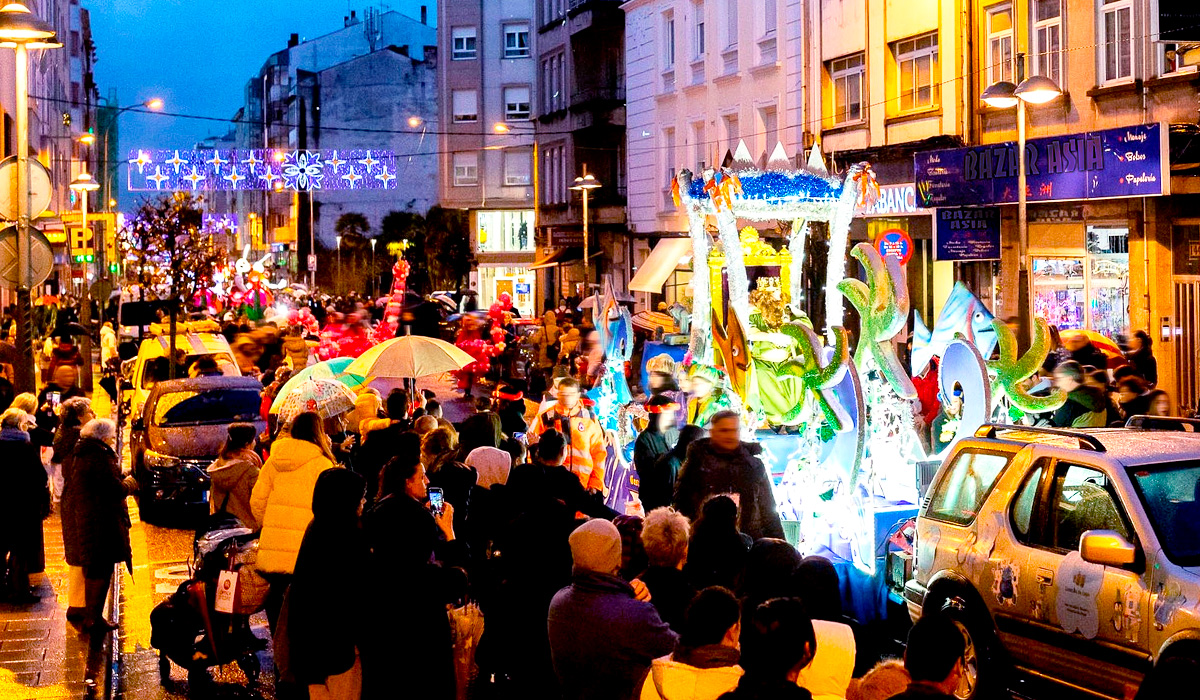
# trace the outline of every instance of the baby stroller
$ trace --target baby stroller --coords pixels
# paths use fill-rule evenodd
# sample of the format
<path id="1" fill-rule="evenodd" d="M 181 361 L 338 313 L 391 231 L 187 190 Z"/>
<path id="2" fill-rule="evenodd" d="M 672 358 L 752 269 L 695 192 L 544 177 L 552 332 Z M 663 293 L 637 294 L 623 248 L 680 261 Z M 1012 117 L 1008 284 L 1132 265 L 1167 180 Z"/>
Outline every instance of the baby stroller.
<path id="1" fill-rule="evenodd" d="M 190 688 L 199 688 L 211 680 L 207 668 L 234 662 L 243 670 L 251 686 L 257 682 L 261 666 L 256 652 L 265 647 L 265 642 L 252 634 L 249 617 L 263 608 L 269 586 L 255 570 L 258 547 L 257 535 L 234 517 L 218 513 L 196 535 L 191 575 L 168 599 L 155 607 L 150 617 L 152 627 L 151 646 L 159 651 L 160 677 L 164 683 L 169 681 L 171 661 L 186 670 Z"/>

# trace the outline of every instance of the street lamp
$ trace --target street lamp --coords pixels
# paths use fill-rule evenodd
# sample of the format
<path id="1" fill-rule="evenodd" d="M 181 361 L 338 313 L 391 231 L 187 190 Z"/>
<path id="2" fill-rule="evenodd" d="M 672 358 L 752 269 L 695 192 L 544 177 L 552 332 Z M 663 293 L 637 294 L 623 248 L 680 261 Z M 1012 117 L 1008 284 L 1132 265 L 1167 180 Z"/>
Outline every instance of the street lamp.
<path id="1" fill-rule="evenodd" d="M 590 192 L 601 187 L 600 183 L 592 174 L 586 173 L 586 165 L 584 165 L 584 176 L 574 178 L 575 183 L 570 189 L 581 192 L 583 203 L 583 235 L 584 295 L 586 296 L 590 286 L 589 233 L 589 196 Z"/>
<path id="2" fill-rule="evenodd" d="M 999 81 L 987 87 L 981 95 L 981 101 L 989 107 L 1006 110 L 1017 107 L 1018 224 L 1019 296 L 1024 295 L 1024 299 L 1018 299 L 1018 315 L 1022 343 L 1030 343 L 1032 338 L 1031 305 L 1027 256 L 1028 243 L 1026 138 L 1027 104 L 1041 105 L 1054 100 L 1063 94 L 1061 88 L 1050 78 L 1043 76 L 1024 78 L 1025 62 L 1025 53 L 1017 53 L 1018 85 L 1008 81 Z"/>
<path id="3" fill-rule="evenodd" d="M 139 109 L 154 111 L 160 111 L 164 106 L 164 101 L 160 98 L 155 97 L 140 102 L 115 109 L 108 123 L 108 127 L 104 131 L 103 150 L 104 174 L 104 192 L 108 197 L 109 209 L 115 208 L 117 203 L 112 196 L 112 178 L 120 164 L 119 160 L 115 161 L 109 160 L 109 136 L 112 130 L 117 126 L 120 115 L 129 111 Z M 95 140 L 93 135 L 91 141 L 84 141 L 86 135 L 79 140 L 90 145 Z"/>
<path id="4" fill-rule="evenodd" d="M 32 239 L 30 230 L 31 204 L 29 160 L 28 49 L 61 48 L 62 44 L 55 41 L 55 33 L 51 25 L 33 16 L 23 3 L 13 2 L 0 7 L 0 47 L 15 49 L 15 94 L 17 161 L 17 253 L 18 271 L 17 300 L 18 310 L 16 335 L 22 366 L 15 368 L 17 391 L 35 391 L 34 363 L 32 329 L 29 317 L 32 311 L 30 301 L 32 282 L 31 257 Z"/>
<path id="5" fill-rule="evenodd" d="M 90 325 L 91 319 L 91 300 L 89 268 L 92 267 L 90 258 L 85 256 L 81 262 L 84 270 L 84 287 L 82 297 L 82 306 L 80 320 L 89 332 L 82 337 L 81 350 L 85 361 L 80 373 L 80 381 L 83 387 L 92 387 L 92 374 Z M 81 226 L 85 232 L 89 232 L 88 215 L 88 201 L 89 193 L 96 191 L 100 186 L 87 171 L 83 171 L 69 185 L 70 189 L 80 195 L 81 215 Z M 103 240 L 100 247 L 103 251 Z"/>
<path id="6" fill-rule="evenodd" d="M 335 238 L 337 247 L 337 278 L 336 289 L 340 294 L 342 290 L 342 258 L 341 251 L 343 236 L 338 234 Z"/>
<path id="7" fill-rule="evenodd" d="M 370 238 L 371 254 L 371 269 L 372 273 L 371 290 L 371 296 L 373 300 L 377 294 L 378 272 L 376 268 L 376 261 L 375 254 L 377 239 L 375 238 Z"/>

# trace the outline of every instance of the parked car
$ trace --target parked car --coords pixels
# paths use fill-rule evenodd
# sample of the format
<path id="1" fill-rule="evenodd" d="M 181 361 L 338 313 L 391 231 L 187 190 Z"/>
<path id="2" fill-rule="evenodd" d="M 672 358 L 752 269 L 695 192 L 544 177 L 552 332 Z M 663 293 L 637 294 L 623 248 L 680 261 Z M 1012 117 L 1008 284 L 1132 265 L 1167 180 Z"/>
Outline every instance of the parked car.
<path id="1" fill-rule="evenodd" d="M 130 452 L 133 472 L 139 483 L 139 508 L 142 519 L 151 522 L 173 510 L 180 511 L 203 506 L 207 503 L 210 483 L 206 469 L 217 456 L 226 438 L 228 424 L 236 422 L 254 423 L 260 432 L 266 428 L 260 414 L 262 385 L 257 379 L 246 377 L 199 377 L 157 382 L 151 390 L 140 414 L 134 414 L 131 424 Z"/>
<path id="2" fill-rule="evenodd" d="M 1001 689 L 1010 668 L 1100 697 L 1127 698 L 1154 664 L 1176 655 L 1200 659 L 1200 462 L 1200 421 L 1134 417 L 1126 428 L 1073 430 L 984 425 L 973 438 L 960 441 L 938 471 L 918 515 L 914 576 L 904 588 L 911 618 L 938 611 L 950 615 L 967 638 L 966 672 L 956 695 L 964 700 L 990 696 Z"/>
<path id="3" fill-rule="evenodd" d="M 131 390 L 125 397 L 130 403 L 130 415 L 137 416 L 156 383 L 170 378 L 170 335 L 165 326 L 155 324 L 151 326 L 151 335 L 139 344 L 137 356 L 122 363 L 122 374 L 130 383 Z M 225 337 L 215 332 L 201 332 L 191 327 L 204 328 L 208 327 L 190 323 L 179 325 L 175 338 L 176 353 L 183 361 L 176 367 L 176 378 L 186 377 L 188 368 L 199 359 L 209 357 L 215 360 L 224 376 L 237 377 L 241 374 L 228 342 Z"/>

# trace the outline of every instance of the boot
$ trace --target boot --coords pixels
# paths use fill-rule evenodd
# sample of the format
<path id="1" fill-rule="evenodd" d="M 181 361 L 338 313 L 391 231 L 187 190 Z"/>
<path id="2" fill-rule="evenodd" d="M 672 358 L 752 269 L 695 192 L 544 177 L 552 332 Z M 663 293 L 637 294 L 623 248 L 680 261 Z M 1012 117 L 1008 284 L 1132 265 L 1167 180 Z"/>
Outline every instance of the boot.
<path id="1" fill-rule="evenodd" d="M 110 578 L 100 579 L 85 579 L 85 604 L 82 627 L 84 632 L 99 632 L 104 634 L 117 628 L 103 617 L 103 611 L 110 585 Z"/>

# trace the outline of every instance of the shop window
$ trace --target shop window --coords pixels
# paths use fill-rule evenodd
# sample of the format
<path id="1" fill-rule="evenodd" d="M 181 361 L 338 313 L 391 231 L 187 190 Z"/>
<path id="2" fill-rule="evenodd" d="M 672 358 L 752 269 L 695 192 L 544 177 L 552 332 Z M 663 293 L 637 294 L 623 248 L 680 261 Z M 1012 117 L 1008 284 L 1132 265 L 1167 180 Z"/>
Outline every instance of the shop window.
<path id="1" fill-rule="evenodd" d="M 1128 227 L 1090 224 L 1087 228 L 1087 248 L 1085 254 L 1060 257 L 1032 257 L 1032 273 L 1034 315 L 1061 329 L 1089 329 L 1111 337 L 1126 335 L 1129 329 L 1129 282 Z"/>
<path id="2" fill-rule="evenodd" d="M 508 252 L 534 252 L 533 210 L 503 210 L 501 211 L 479 211 L 476 216 L 477 234 L 476 232 L 477 251 L 483 253 Z"/>
<path id="3" fill-rule="evenodd" d="M 1173 224 L 1173 262 L 1175 275 L 1200 275 L 1200 223 Z"/>

